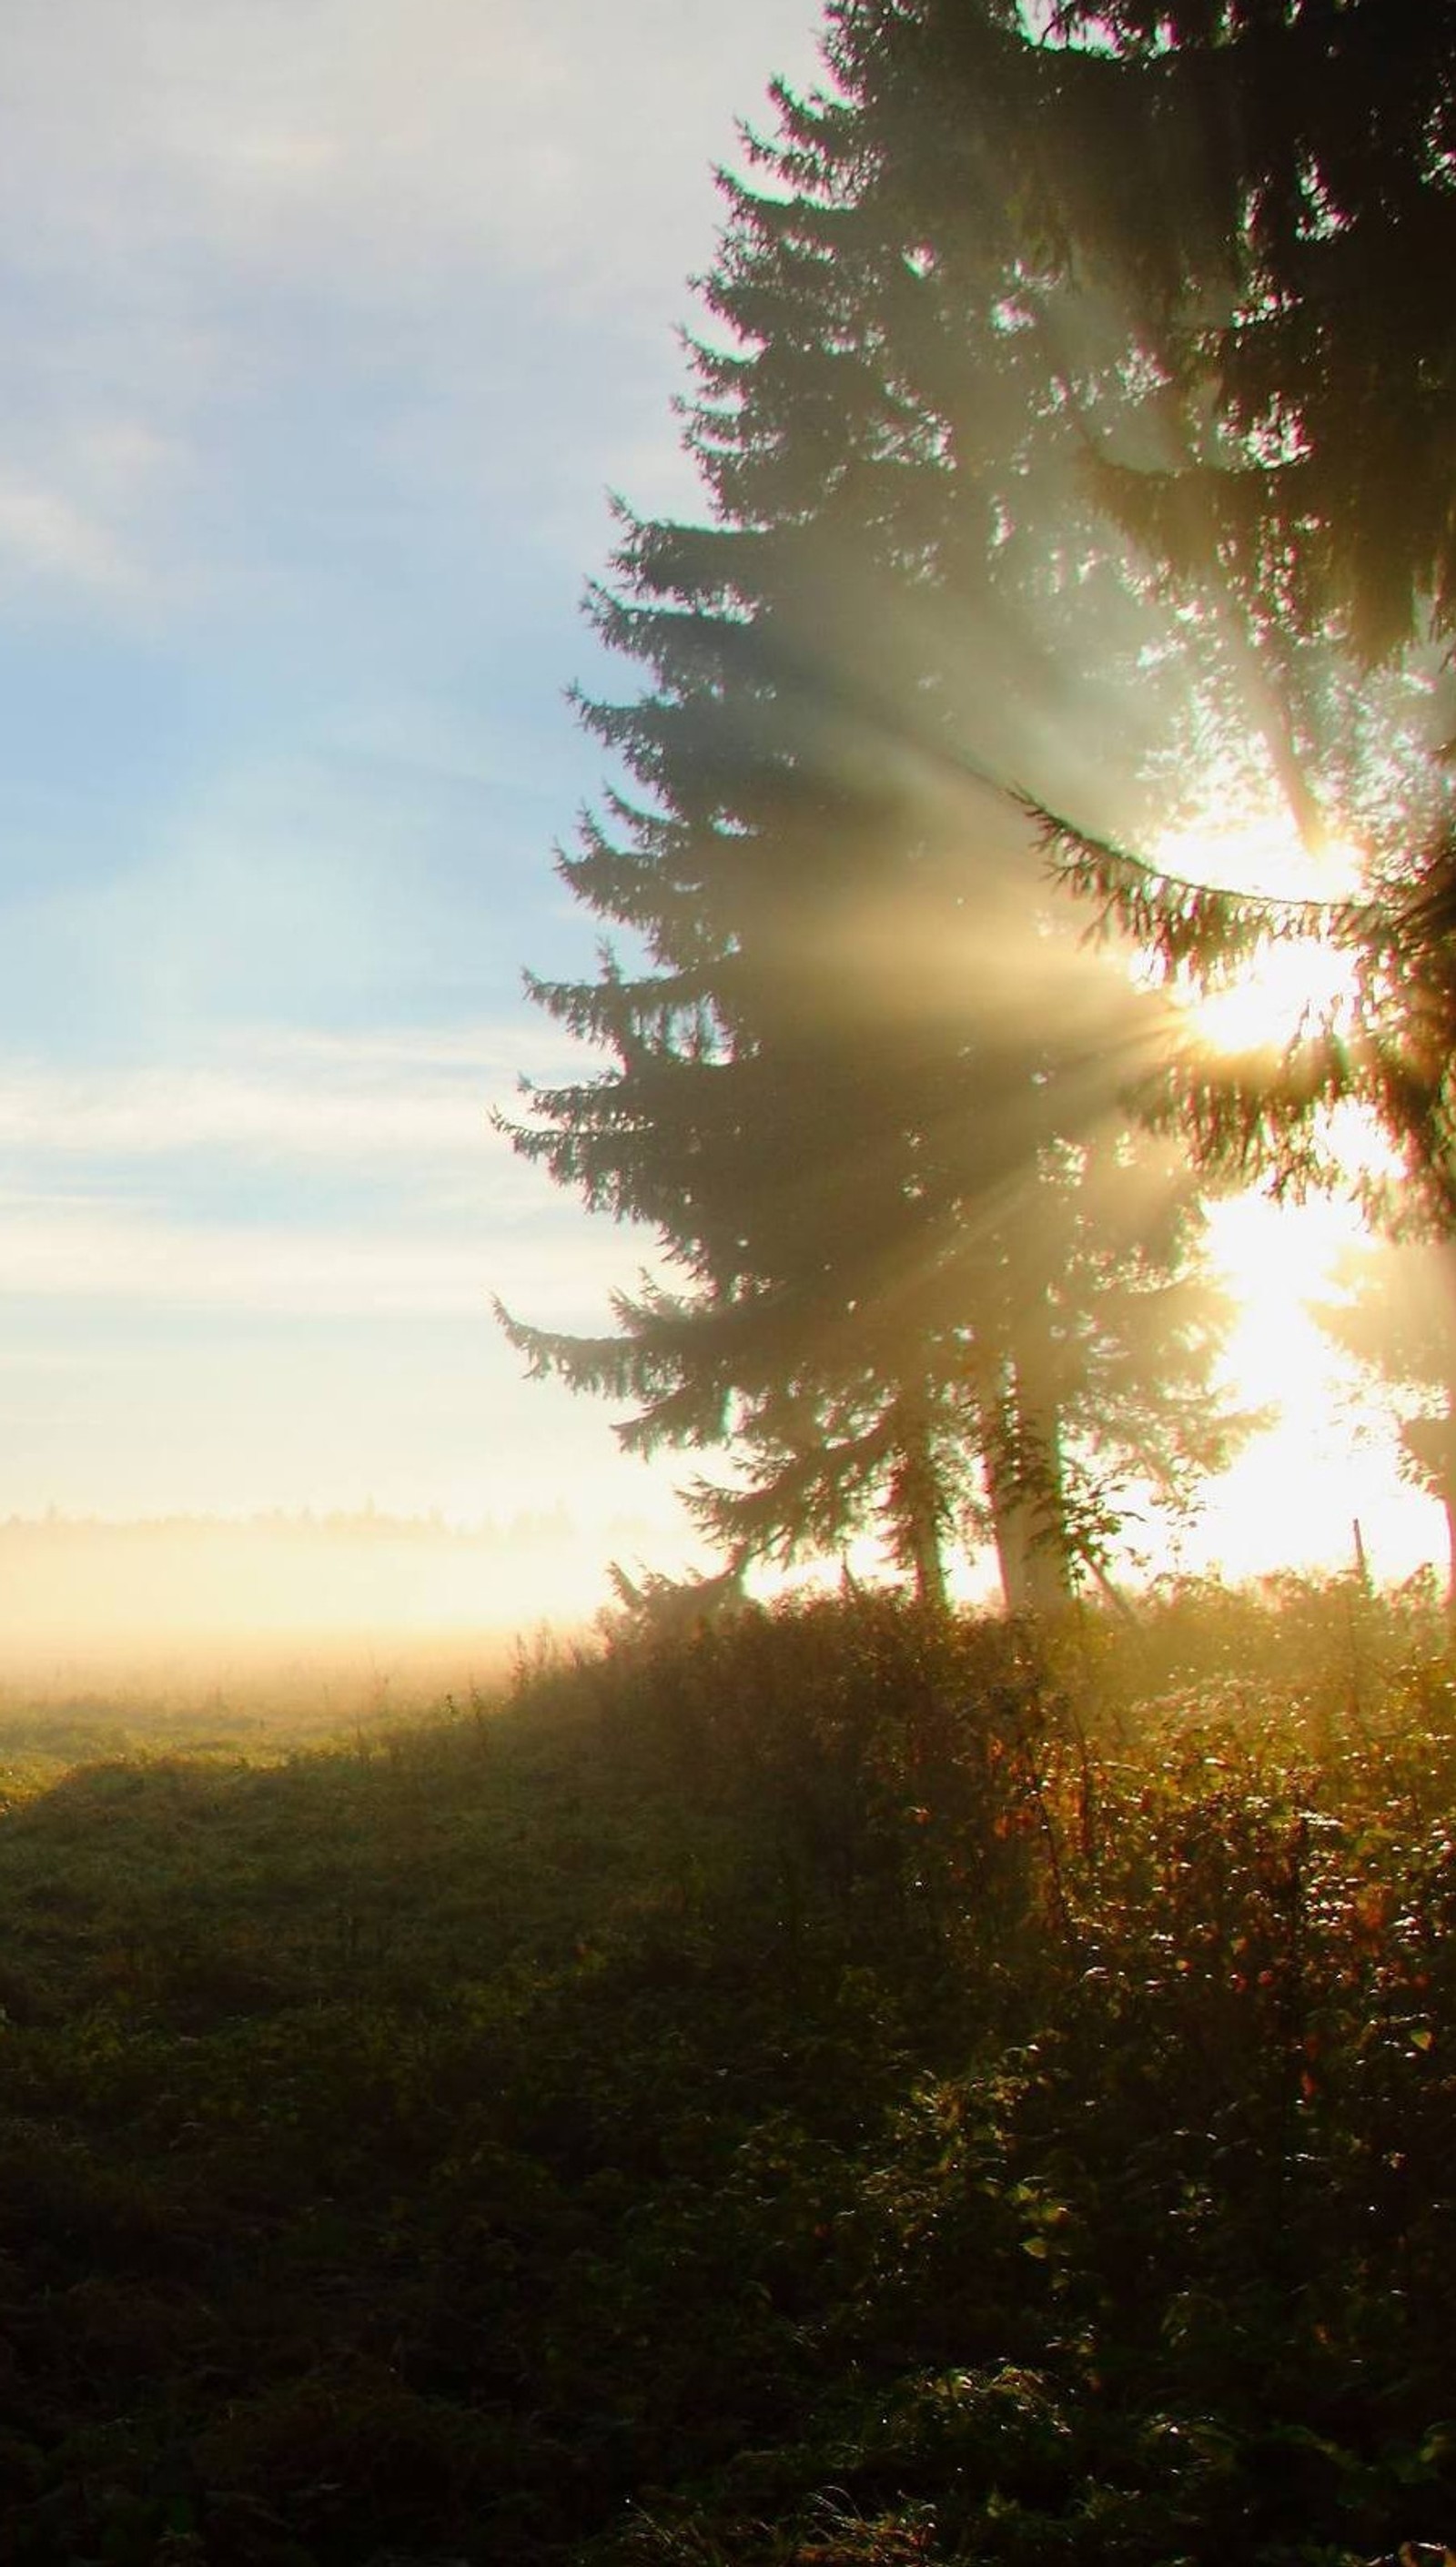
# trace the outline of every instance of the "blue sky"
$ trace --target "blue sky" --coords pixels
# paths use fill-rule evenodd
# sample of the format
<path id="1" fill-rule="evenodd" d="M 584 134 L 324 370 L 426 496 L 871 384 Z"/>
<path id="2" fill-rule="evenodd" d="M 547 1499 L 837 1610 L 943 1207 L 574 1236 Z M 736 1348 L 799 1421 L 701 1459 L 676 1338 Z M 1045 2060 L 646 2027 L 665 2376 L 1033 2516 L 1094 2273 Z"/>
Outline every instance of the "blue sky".
<path id="1" fill-rule="evenodd" d="M 0 1511 L 128 1514 L 362 1504 L 471 1518 L 570 1500 L 591 1543 L 623 1516 L 669 1521 L 659 1482 L 618 1458 L 602 1411 L 523 1382 L 487 1311 L 494 1290 L 534 1317 L 590 1325 L 637 1254 L 511 1159 L 486 1122 L 519 1071 L 553 1072 L 560 1040 L 520 999 L 520 966 L 571 973 L 591 951 L 548 861 L 600 768 L 561 695 L 593 662 L 577 602 L 608 541 L 607 487 L 650 507 L 691 502 L 670 402 L 684 380 L 678 339 L 720 218 L 711 172 L 775 72 L 812 77 L 815 9 L 797 0 L 15 0 L 0 36 L 0 330 L 7 353 L 0 502 Z"/>

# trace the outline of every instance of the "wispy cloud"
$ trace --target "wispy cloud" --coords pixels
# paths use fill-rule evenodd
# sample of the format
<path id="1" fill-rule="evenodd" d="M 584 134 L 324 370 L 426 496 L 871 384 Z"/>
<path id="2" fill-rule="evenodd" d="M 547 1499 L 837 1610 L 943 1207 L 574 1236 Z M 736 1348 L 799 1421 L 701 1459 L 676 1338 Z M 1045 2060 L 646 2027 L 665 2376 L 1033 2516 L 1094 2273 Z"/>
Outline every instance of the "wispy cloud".
<path id="1" fill-rule="evenodd" d="M 472 1027 L 434 1032 L 405 1029 L 364 1036 L 322 1032 L 267 1032 L 233 1038 L 216 1060 L 144 1068 L 102 1066 L 64 1073 L 37 1062 L 0 1062 L 0 1153 L 27 1159 L 153 1160 L 206 1149 L 240 1158 L 328 1160 L 344 1168 L 381 1161 L 465 1160 L 482 1178 L 510 1163 L 507 1147 L 491 1129 L 491 1108 L 509 1098 L 513 1080 L 511 1037 Z M 549 1037 L 537 1046 L 538 1065 L 568 1067 L 563 1045 Z"/>
<path id="2" fill-rule="evenodd" d="M 104 1210 L 90 1203 L 53 1199 L 32 1204 L 0 1203 L 0 1294 L 218 1307 L 304 1314 L 401 1313 L 442 1315 L 482 1304 L 483 1280 L 466 1254 L 433 1243 L 424 1249 L 368 1238 L 309 1237 L 294 1230 L 261 1234 L 235 1225 L 187 1225 Z"/>
<path id="3" fill-rule="evenodd" d="M 330 279 L 364 300 L 444 259 L 613 281 L 629 296 L 643 264 L 656 268 L 663 237 L 704 194 L 703 151 L 730 152 L 732 112 L 754 110 L 773 69 L 805 78 L 813 67 L 814 0 L 742 0 L 728 14 L 713 0 L 635 0 L 606 11 L 573 0 L 304 0 L 282 12 L 245 0 L 141 0 L 123 16 L 104 0 L 52 0 L 7 27 L 8 176 L 0 176 L 0 198 L 15 214 L 45 202 L 48 229 L 32 255 L 53 264 L 82 255 L 122 274 L 137 247 L 163 248 L 174 272 L 180 245 Z"/>
<path id="4" fill-rule="evenodd" d="M 406 1029 L 369 1036 L 261 1033 L 209 1063 L 61 1075 L 31 1064 L 0 1065 L 0 1293 L 316 1314 L 485 1314 L 493 1292 L 551 1324 L 596 1324 L 610 1288 L 633 1274 L 633 1242 L 613 1226 L 590 1222 L 519 1161 L 488 1120 L 490 1099 L 505 1092 L 502 1046 L 494 1030 L 461 1027 L 435 1034 Z M 290 1218 L 280 1218 L 274 1176 L 290 1173 Z M 228 1208 L 221 1218 L 209 1206 L 220 1190 Z"/>
<path id="5" fill-rule="evenodd" d="M 116 589 L 136 582 L 137 568 L 113 532 L 64 493 L 0 474 L 0 553 L 13 569 L 54 576 L 90 587 Z"/>
<path id="6" fill-rule="evenodd" d="M 167 1306 L 291 1316 L 443 1318 L 476 1314 L 487 1337 L 492 1292 L 548 1325 L 588 1326 L 599 1316 L 611 1284 L 621 1281 L 621 1246 L 600 1238 L 552 1255 L 541 1237 L 496 1229 L 467 1239 L 370 1229 L 189 1221 L 62 1195 L 31 1199 L 0 1196 L 0 1296 Z"/>
<path id="7" fill-rule="evenodd" d="M 597 387 L 589 490 L 624 479 L 644 430 L 632 387 L 655 350 L 654 416 L 676 365 L 670 338 L 688 268 L 704 264 L 719 215 L 708 163 L 733 151 L 733 113 L 756 110 L 774 68 L 810 74 L 815 0 L 676 0 L 584 9 L 580 0 L 301 0 L 285 10 L 246 0 L 142 0 L 123 13 L 106 0 L 50 0 L 8 15 L 0 125 L 0 322 L 26 362 L 9 376 L 0 485 L 0 550 L 115 603 L 150 586 L 185 596 L 286 570 L 250 508 L 241 519 L 239 475 L 273 464 L 270 420 L 303 398 L 313 434 L 354 472 L 371 452 L 418 509 L 433 485 L 437 502 L 478 512 L 483 472 L 531 481 L 533 511 L 558 509 L 583 444 L 571 347 L 591 348 Z M 161 458 L 147 498 L 100 491 L 97 476 Z M 602 380 L 602 334 L 624 352 L 617 383 Z M 584 526 L 567 508 L 563 539 L 579 561 Z M 543 387 L 555 380 L 564 396 L 548 421 Z"/>
<path id="8" fill-rule="evenodd" d="M 483 1156 L 488 1134 L 487 1111 L 478 1094 L 437 1086 L 434 1092 L 409 1091 L 374 1080 L 343 1085 L 321 1077 L 265 1080 L 212 1071 L 140 1071 L 112 1080 L 46 1075 L 0 1079 L 0 1149 L 67 1157 L 152 1158 L 204 1149 L 248 1156 L 321 1158 L 348 1162 L 386 1157 Z"/>

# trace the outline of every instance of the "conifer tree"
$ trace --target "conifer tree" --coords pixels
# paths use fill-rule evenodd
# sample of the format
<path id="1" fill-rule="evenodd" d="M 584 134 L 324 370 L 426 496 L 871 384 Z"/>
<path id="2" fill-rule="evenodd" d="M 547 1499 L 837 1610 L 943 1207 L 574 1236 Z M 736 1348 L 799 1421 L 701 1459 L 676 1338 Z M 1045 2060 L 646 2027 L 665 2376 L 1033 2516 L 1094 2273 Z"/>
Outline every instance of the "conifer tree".
<path id="1" fill-rule="evenodd" d="M 583 704 L 583 716 L 629 777 L 560 866 L 573 895 L 632 945 L 589 982 L 532 985 L 550 1014 L 611 1056 L 606 1073 L 532 1096 L 514 1142 L 590 1203 L 657 1232 L 669 1274 L 618 1301 L 612 1334 L 585 1340 L 506 1321 L 533 1367 L 636 1406 L 622 1436 L 631 1449 L 728 1447 L 737 1479 L 696 1491 L 699 1518 L 735 1557 L 833 1546 L 877 1520 L 927 1597 L 940 1593 L 947 1535 L 988 1509 L 1014 1603 L 1054 1601 L 1094 1543 L 1109 1457 L 1151 1484 L 1217 1456 L 1220 1428 L 1207 1384 L 1211 1305 L 1187 1281 L 1188 1188 L 1158 1211 L 1123 1139 L 1118 1094 L 1148 1041 L 1147 1008 L 1119 966 L 1093 967 L 1041 889 L 1011 778 L 1134 829 L 1145 813 L 1139 778 L 1175 669 L 1200 649 L 1138 578 L 1085 473 L 1083 406 L 1138 413 L 1146 392 L 1102 364 L 1111 344 L 1052 282 L 1060 348 L 1029 324 L 1027 245 L 1011 219 L 1018 133 L 992 131 L 998 98 L 927 75 L 916 119 L 952 154 L 963 131 L 998 157 L 1006 198 L 926 209 L 867 121 L 877 46 L 893 47 L 903 13 L 886 4 L 831 12 L 832 94 L 806 103 L 777 91 L 778 140 L 754 144 L 751 179 L 728 184 L 728 227 L 706 293 L 714 339 L 700 348 L 687 431 L 713 513 L 703 525 L 623 517 L 613 583 L 592 601 L 598 630 L 649 679 L 635 701 Z M 1014 63 L 999 6 L 963 10 Z"/>
<path id="2" fill-rule="evenodd" d="M 1031 48 L 1047 90 L 1035 128 L 1048 204 L 1059 204 L 1059 235 L 1089 281 L 1119 291 L 1143 344 L 1155 343 L 1184 404 L 1168 452 L 1115 464 L 1108 496 L 1154 551 L 1205 579 L 1215 575 L 1240 597 L 1261 642 L 1335 634 L 1368 666 L 1456 619 L 1456 524 L 1451 505 L 1450 422 L 1456 394 L 1456 336 L 1447 284 L 1456 262 L 1456 5 L 1446 0 L 1057 0 L 1050 41 Z"/>
<path id="3" fill-rule="evenodd" d="M 1204 869 L 1170 870 L 1144 836 L 1103 831 L 1072 805 L 1043 800 L 1042 829 L 1054 865 L 1182 983 L 1250 970 L 1272 943 L 1322 940 L 1347 954 L 1351 987 L 1334 1018 L 1311 1016 L 1301 1041 L 1228 1059 L 1195 1052 L 1172 1069 L 1161 1102 L 1206 1167 L 1297 1186 L 1341 1175 L 1329 1138 L 1333 1108 L 1356 1105 L 1373 1115 L 1397 1154 L 1398 1176 L 1363 1185 L 1379 1213 L 1445 1235 L 1456 1229 L 1452 1072 L 1456 1027 L 1450 636 L 1456 623 L 1456 476 L 1449 426 L 1456 400 L 1456 327 L 1445 282 L 1456 254 L 1456 6 L 1441 0 L 1062 0 L 1035 20 L 969 34 L 1036 109 L 1025 117 L 1021 207 L 1043 255 L 1027 297 L 1034 333 L 1050 339 L 1074 281 L 1122 342 L 1121 371 L 1150 388 L 1132 435 L 1127 412 L 1085 409 L 1088 482 L 1181 611 L 1219 633 L 1225 752 L 1262 768 L 1310 853 L 1353 840 L 1364 860 L 1356 896 L 1286 901 Z M 906 122 L 927 63 L 955 58 L 970 23 L 951 0 L 914 0 L 895 42 L 879 46 L 874 118 L 899 188 L 957 184 L 952 166 L 925 168 Z M 979 203 L 988 182 L 980 162 L 958 177 Z"/>

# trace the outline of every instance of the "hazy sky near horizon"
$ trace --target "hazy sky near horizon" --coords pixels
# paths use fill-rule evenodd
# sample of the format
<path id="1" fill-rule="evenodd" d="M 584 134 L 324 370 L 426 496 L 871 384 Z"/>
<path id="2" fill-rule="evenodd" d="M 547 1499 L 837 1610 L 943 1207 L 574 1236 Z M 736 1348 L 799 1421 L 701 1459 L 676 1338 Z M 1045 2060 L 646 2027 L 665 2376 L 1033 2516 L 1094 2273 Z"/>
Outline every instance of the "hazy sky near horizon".
<path id="1" fill-rule="evenodd" d="M 601 767 L 562 700 L 568 681 L 597 671 L 578 599 L 609 544 L 608 487 L 649 508 L 691 499 L 671 400 L 685 380 L 679 339 L 722 212 L 711 174 L 778 72 L 803 85 L 816 68 L 813 0 L 15 0 L 0 34 L 0 325 L 8 355 L 0 475 L 0 1510 L 121 1514 L 362 1504 L 478 1518 L 575 1496 L 587 1515 L 663 1507 L 649 1474 L 619 1462 L 604 1412 L 526 1382 L 488 1313 L 492 1291 L 542 1320 L 592 1324 L 636 1265 L 632 1244 L 558 1197 L 487 1129 L 518 1073 L 552 1074 L 562 1044 L 520 996 L 520 968 L 574 972 L 592 948 L 549 866 Z"/>

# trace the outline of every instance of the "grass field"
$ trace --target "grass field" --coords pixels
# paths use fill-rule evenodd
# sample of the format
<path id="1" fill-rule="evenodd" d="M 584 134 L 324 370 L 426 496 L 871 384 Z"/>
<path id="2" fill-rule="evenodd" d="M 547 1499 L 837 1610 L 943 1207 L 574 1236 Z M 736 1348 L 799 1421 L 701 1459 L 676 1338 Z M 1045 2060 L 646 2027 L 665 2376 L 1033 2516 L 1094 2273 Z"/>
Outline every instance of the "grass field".
<path id="1" fill-rule="evenodd" d="M 146 1715 L 0 1709 L 0 2559 L 355 2567 L 583 2560 L 605 2567 L 868 2567 L 979 2560 L 1005 2567 L 1339 2567 L 1456 2542 L 1456 1670 L 1429 1600 L 1294 1584 L 1262 1600 L 1211 1591 L 1153 1602 L 1128 1626 L 1089 1615 L 1053 1640 L 861 1595 L 536 1661 L 506 1694 L 291 1747 L 278 1720 L 229 1738 L 216 1704 Z"/>

